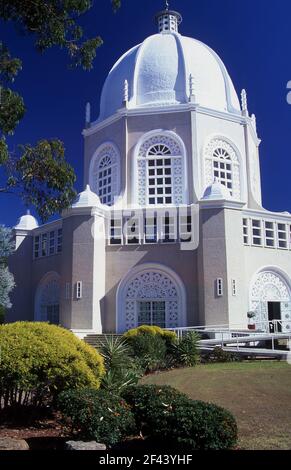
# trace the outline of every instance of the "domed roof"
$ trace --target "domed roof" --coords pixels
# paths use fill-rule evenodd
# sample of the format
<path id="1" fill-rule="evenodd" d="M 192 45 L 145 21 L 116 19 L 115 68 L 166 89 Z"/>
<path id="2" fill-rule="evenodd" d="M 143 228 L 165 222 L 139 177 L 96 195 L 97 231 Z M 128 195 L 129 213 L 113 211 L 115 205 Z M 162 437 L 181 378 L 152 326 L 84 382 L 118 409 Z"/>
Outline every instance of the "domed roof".
<path id="1" fill-rule="evenodd" d="M 209 186 L 206 189 L 202 198 L 202 200 L 226 200 L 231 199 L 231 195 L 230 192 L 226 186 L 220 183 L 217 178 L 215 178 L 213 183 Z"/>
<path id="2" fill-rule="evenodd" d="M 32 216 L 28 210 L 26 214 L 21 217 L 20 218 L 17 224 L 14 228 L 16 229 L 23 230 L 32 230 L 38 227 L 38 223 L 35 217 Z"/>
<path id="3" fill-rule="evenodd" d="M 91 186 L 87 185 L 85 190 L 77 195 L 77 196 L 73 204 L 72 203 L 72 208 L 87 207 L 92 207 L 101 205 L 98 195 L 91 191 L 90 187 Z"/>
<path id="4" fill-rule="evenodd" d="M 213 50 L 200 41 L 180 35 L 176 28 L 160 27 L 161 32 L 149 37 L 141 44 L 136 46 L 127 52 L 118 60 L 109 73 L 102 90 L 99 120 L 103 120 L 112 115 L 121 108 L 124 97 L 124 82 L 128 81 L 128 109 L 152 106 L 164 106 L 189 102 L 190 90 L 190 76 L 192 76 L 192 92 L 195 96 L 195 101 L 201 106 L 220 111 L 225 111 L 240 114 L 240 104 L 230 76 L 221 60 Z"/>

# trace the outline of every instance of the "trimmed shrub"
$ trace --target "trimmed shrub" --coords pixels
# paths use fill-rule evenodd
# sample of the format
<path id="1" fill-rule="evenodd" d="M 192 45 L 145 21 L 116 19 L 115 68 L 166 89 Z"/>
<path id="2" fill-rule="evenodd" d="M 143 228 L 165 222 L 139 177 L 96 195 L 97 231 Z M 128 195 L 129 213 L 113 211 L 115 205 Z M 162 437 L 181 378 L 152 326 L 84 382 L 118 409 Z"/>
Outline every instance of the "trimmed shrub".
<path id="1" fill-rule="evenodd" d="M 131 407 L 136 419 L 137 428 L 147 437 L 157 439 L 162 443 L 166 442 L 168 446 L 178 447 L 189 450 L 219 450 L 233 448 L 237 441 L 237 427 L 236 422 L 231 413 L 224 409 L 215 405 L 189 399 L 187 396 L 168 386 L 142 385 L 129 388 L 124 392 L 123 396 Z"/>
<path id="2" fill-rule="evenodd" d="M 85 389 L 80 390 L 68 391 L 61 393 L 58 400 L 59 408 L 65 417 L 70 420 L 73 430 L 76 431 L 79 437 L 85 440 L 92 440 L 110 445 L 118 443 L 125 437 L 130 435 L 135 432 L 135 420 L 130 408 L 123 399 L 107 392 L 105 390 Z"/>
<path id="3" fill-rule="evenodd" d="M 129 343 L 132 350 L 132 354 L 134 357 L 137 364 L 146 372 L 151 372 L 165 368 L 167 363 L 166 361 L 167 349 L 166 343 L 162 337 L 162 336 L 143 333 L 145 334 L 139 334 L 132 338 Z"/>
<path id="4" fill-rule="evenodd" d="M 167 330 L 161 328 L 157 326 L 143 325 L 142 326 L 132 329 L 126 332 L 123 336 L 129 341 L 137 336 L 141 335 L 146 334 L 154 336 L 159 336 L 163 338 L 166 343 L 167 347 L 167 348 L 172 344 L 176 342 L 177 338 L 176 334 L 174 332 Z"/>
<path id="5" fill-rule="evenodd" d="M 187 367 L 192 367 L 196 365 L 199 359 L 198 344 L 199 339 L 200 341 L 200 336 L 198 333 L 190 331 L 177 341 L 177 343 L 172 346 L 172 352 L 174 359 L 175 364 Z"/>
<path id="6" fill-rule="evenodd" d="M 0 346 L 1 352 L 0 375 L 0 406 L 5 407 L 13 405 L 40 406 L 54 401 L 55 397 L 63 390 L 86 387 L 99 387 L 104 371 L 103 359 L 97 351 L 79 339 L 72 333 L 60 327 L 40 322 L 17 322 L 0 326 Z"/>

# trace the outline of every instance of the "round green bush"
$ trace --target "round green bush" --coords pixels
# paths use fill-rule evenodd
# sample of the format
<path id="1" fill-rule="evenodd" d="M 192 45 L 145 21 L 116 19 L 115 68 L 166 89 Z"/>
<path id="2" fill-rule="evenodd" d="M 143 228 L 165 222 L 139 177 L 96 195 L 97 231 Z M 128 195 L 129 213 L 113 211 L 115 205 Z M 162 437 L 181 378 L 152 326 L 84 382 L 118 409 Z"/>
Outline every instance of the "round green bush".
<path id="1" fill-rule="evenodd" d="M 142 334 L 136 336 L 132 338 L 129 344 L 132 352 L 132 356 L 135 358 L 135 362 L 146 372 L 151 372 L 165 368 L 167 363 L 166 361 L 167 351 L 167 347 L 165 342 L 161 336 L 155 335 L 153 336 L 149 334 Z"/>
<path id="2" fill-rule="evenodd" d="M 142 325 L 138 327 L 127 331 L 123 336 L 129 341 L 137 336 L 141 335 L 146 334 L 153 336 L 159 336 L 163 338 L 166 343 L 167 347 L 176 342 L 177 338 L 176 334 L 172 331 L 171 331 L 157 327 L 159 326 Z"/>
<path id="3" fill-rule="evenodd" d="M 64 416 L 70 420 L 72 425 L 73 430 L 77 432 L 79 437 L 86 440 L 94 439 L 98 442 L 108 445 L 112 445 L 120 442 L 125 437 L 129 436 L 135 432 L 135 420 L 130 408 L 123 399 L 104 390 L 88 389 L 68 391 L 61 393 L 58 400 L 59 407 Z"/>
<path id="4" fill-rule="evenodd" d="M 104 372 L 103 358 L 97 351 L 76 337 L 73 333 L 60 327 L 41 322 L 17 322 L 0 326 L 0 348 L 1 352 L 0 375 L 0 395 L 2 407 L 14 405 L 27 405 L 40 406 L 52 401 L 62 391 L 69 388 L 80 388 L 89 386 L 98 388 Z"/>
<path id="5" fill-rule="evenodd" d="M 217 450 L 230 449 L 234 447 L 237 441 L 237 427 L 235 419 L 230 412 L 213 404 L 206 403 L 199 401 L 193 401 L 183 394 L 169 386 L 142 385 L 128 388 L 123 394 L 124 398 L 132 408 L 136 421 L 137 428 L 146 436 L 150 438 L 152 437 L 171 446 L 177 446 L 189 450 Z"/>

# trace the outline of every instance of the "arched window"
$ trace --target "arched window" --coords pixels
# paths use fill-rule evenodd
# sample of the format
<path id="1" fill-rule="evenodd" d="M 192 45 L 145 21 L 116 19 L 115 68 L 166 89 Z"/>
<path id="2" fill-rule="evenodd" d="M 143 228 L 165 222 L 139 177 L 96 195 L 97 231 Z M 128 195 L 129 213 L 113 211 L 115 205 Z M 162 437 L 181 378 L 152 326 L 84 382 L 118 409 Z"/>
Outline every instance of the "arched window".
<path id="1" fill-rule="evenodd" d="M 99 164 L 98 179 L 98 195 L 102 204 L 112 205 L 113 201 L 112 186 L 112 159 L 108 156 L 104 156 L 101 160 Z"/>
<path id="2" fill-rule="evenodd" d="M 173 328 L 185 325 L 185 297 L 183 285 L 179 278 L 166 267 L 160 267 L 153 265 L 145 265 L 139 267 L 126 277 L 122 281 L 118 289 L 117 298 L 118 331 L 121 332 L 144 324 L 151 325 L 156 325 L 165 328 Z"/>
<path id="3" fill-rule="evenodd" d="M 223 148 L 216 148 L 213 153 L 213 176 L 218 179 L 220 183 L 226 186 L 229 190 L 231 195 L 233 190 L 232 171 L 232 164 L 230 156 L 227 151 Z"/>
<path id="4" fill-rule="evenodd" d="M 240 174 L 240 170 L 238 157 L 233 147 L 227 142 L 221 139 L 213 139 L 206 148 L 205 155 L 205 185 L 206 187 L 212 184 L 215 178 L 222 184 L 227 187 L 231 195 L 234 199 L 241 200 Z"/>
<path id="5" fill-rule="evenodd" d="M 99 197 L 102 204 L 105 204 L 110 206 L 114 204 L 114 198 L 118 196 L 120 192 L 120 159 L 118 149 L 111 143 L 106 143 L 99 147 L 92 160 L 90 166 L 89 175 L 90 185 L 92 189 Z"/>
<path id="6" fill-rule="evenodd" d="M 165 135 L 161 134 L 156 135 L 145 140 L 139 148 L 137 158 L 137 186 L 136 191 L 139 205 L 163 205 L 172 204 L 176 205 L 186 203 L 187 186 L 185 172 L 184 151 L 181 144 L 176 141 L 174 137 L 170 136 L 165 133 Z"/>
<path id="7" fill-rule="evenodd" d="M 291 332 L 291 296 L 290 281 L 287 283 L 287 278 L 272 268 L 261 271 L 254 276 L 250 288 L 250 310 L 255 313 L 255 322 L 258 328 L 267 331 L 272 324 L 276 324 L 277 331 L 287 332 Z"/>
<path id="8" fill-rule="evenodd" d="M 40 283 L 37 290 L 36 297 L 35 316 L 37 321 L 44 321 L 49 322 L 55 324 L 59 324 L 59 315 L 60 293 L 60 288 L 59 277 L 57 273 L 48 273 L 43 279 Z"/>

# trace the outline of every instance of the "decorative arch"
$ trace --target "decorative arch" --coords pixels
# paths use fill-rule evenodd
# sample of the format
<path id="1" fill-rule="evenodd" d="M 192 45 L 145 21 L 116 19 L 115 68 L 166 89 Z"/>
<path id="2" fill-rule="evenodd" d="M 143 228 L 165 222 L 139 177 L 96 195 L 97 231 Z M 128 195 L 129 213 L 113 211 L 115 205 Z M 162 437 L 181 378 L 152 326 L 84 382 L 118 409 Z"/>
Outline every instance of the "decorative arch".
<path id="1" fill-rule="evenodd" d="M 264 325 L 269 320 L 268 313 L 268 302 L 276 302 L 280 303 L 281 319 L 284 322 L 282 328 L 283 331 L 291 331 L 291 283 L 289 277 L 283 271 L 276 267 L 265 267 L 257 272 L 253 277 L 250 286 L 250 310 L 255 312 L 256 315 L 255 319 L 256 323 Z"/>
<path id="2" fill-rule="evenodd" d="M 186 148 L 181 138 L 174 132 L 159 129 L 145 134 L 138 143 L 135 150 L 135 166 L 133 186 L 133 194 L 134 202 L 140 206 L 157 205 L 176 205 L 187 204 L 188 200 L 188 188 L 187 167 Z"/>
<path id="3" fill-rule="evenodd" d="M 204 159 L 204 189 L 212 184 L 215 177 L 228 188 L 233 199 L 237 200 L 241 200 L 244 192 L 242 183 L 243 167 L 242 162 L 237 148 L 226 137 L 216 136 L 209 141 L 204 150 L 203 161 Z"/>
<path id="4" fill-rule="evenodd" d="M 89 171 L 89 183 L 92 190 L 99 196 L 101 203 L 110 206 L 114 204 L 115 198 L 119 196 L 121 184 L 120 179 L 120 153 L 116 145 L 111 142 L 106 142 L 98 147 L 91 160 Z"/>
<path id="5" fill-rule="evenodd" d="M 58 273 L 54 272 L 48 272 L 42 279 L 39 283 L 36 293 L 35 298 L 35 321 L 44 321 L 52 323 L 59 324 L 60 295 L 60 277 Z"/>
<path id="6" fill-rule="evenodd" d="M 169 328 L 181 327 L 186 325 L 186 298 L 184 286 L 179 277 L 169 268 L 165 266 L 157 264 L 143 264 L 131 270 L 120 283 L 117 292 L 117 304 L 116 313 L 117 331 L 122 332 L 136 327 L 140 324 L 148 323 L 157 324 L 162 327 Z M 153 321 L 158 318 L 159 322 Z"/>

